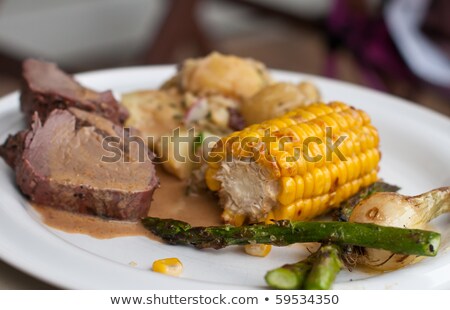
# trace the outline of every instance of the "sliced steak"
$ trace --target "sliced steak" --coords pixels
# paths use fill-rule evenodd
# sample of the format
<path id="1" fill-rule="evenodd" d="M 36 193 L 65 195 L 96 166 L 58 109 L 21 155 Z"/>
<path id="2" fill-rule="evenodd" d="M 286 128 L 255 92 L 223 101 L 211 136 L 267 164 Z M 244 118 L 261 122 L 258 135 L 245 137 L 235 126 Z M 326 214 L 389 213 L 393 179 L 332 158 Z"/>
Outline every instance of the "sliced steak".
<path id="1" fill-rule="evenodd" d="M 150 206 L 154 190 L 160 185 L 151 159 L 152 155 L 144 144 L 144 149 L 136 143 L 128 144 L 123 128 L 97 115 L 74 108 L 63 110 L 57 109 L 51 112 L 43 125 L 35 114 L 30 129 L 9 137 L 5 144 L 0 147 L 0 155 L 16 170 L 16 181 L 22 192 L 34 202 L 69 211 L 94 215 L 121 220 L 136 220 L 146 215 Z M 114 141 L 104 148 L 103 140 L 107 137 Z M 113 161 L 112 145 L 117 148 L 115 154 L 121 157 Z"/>
<path id="2" fill-rule="evenodd" d="M 114 97 L 111 91 L 98 92 L 84 87 L 80 84 L 71 76 L 60 70 L 56 64 L 41 61 L 33 59 L 28 59 L 23 62 L 22 89 L 20 101 L 21 101 L 21 109 L 25 114 L 30 123 L 35 110 L 39 115 L 41 120 L 45 120 L 52 110 L 57 109 L 65 109 L 70 107 L 74 107 L 100 115 L 116 124 L 123 124 L 128 116 L 126 108 L 120 105 Z"/>

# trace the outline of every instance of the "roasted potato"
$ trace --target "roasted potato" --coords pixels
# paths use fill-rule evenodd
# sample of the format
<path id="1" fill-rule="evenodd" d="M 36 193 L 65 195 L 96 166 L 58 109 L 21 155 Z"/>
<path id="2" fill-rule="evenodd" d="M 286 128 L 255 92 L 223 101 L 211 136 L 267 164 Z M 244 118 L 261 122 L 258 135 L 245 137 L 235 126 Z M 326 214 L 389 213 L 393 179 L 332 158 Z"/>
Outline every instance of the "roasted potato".
<path id="1" fill-rule="evenodd" d="M 261 63 L 251 59 L 241 58 L 235 56 L 222 54 L 215 52 L 203 58 L 195 59 L 189 59 L 184 61 L 175 80 L 173 78 L 163 85 L 163 88 L 172 87 L 177 84 L 182 92 L 190 92 L 196 95 L 206 95 L 217 94 L 242 99 L 249 98 L 270 83 L 270 78 L 265 66 Z"/>
<path id="2" fill-rule="evenodd" d="M 187 179 L 190 175 L 193 169 L 199 166 L 200 162 L 193 159 L 195 148 L 194 142 L 196 138 L 191 132 L 191 134 L 185 129 L 181 129 L 172 132 L 167 135 L 163 135 L 156 145 L 156 151 L 163 166 L 166 171 L 182 180 Z"/>
<path id="3" fill-rule="evenodd" d="M 266 120 L 280 116 L 293 109 L 307 105 L 320 99 L 320 95 L 318 90 L 311 82 L 303 82 L 297 85 L 291 83 L 281 82 L 267 86 L 250 98 L 242 103 L 241 108 L 241 113 L 248 125 L 259 123 Z"/>
<path id="4" fill-rule="evenodd" d="M 163 134 L 169 133 L 174 129 L 180 126 L 184 114 L 184 110 L 181 103 L 181 96 L 175 92 L 155 90 L 147 90 L 134 92 L 122 95 L 122 103 L 129 111 L 130 115 L 125 124 L 126 126 L 130 126 L 138 129 L 147 142 L 148 137 L 152 137 L 155 144 Z M 152 142 L 148 144 L 152 148 Z"/>

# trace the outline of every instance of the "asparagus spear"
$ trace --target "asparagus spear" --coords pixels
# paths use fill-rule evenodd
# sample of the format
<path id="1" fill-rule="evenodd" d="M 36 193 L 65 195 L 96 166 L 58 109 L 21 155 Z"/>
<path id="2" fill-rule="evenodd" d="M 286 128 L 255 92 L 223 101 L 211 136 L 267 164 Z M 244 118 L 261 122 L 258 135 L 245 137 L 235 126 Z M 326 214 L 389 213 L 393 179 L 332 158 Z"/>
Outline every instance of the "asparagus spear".
<path id="1" fill-rule="evenodd" d="M 330 289 L 337 275 L 343 266 L 344 265 L 341 259 L 341 249 L 339 245 L 333 244 L 328 244 L 330 245 L 325 245 L 320 248 L 317 253 L 318 255 L 315 257 L 313 266 L 306 279 L 305 283 L 304 288 L 308 290 L 325 290 Z"/>
<path id="2" fill-rule="evenodd" d="M 320 289 L 325 290 L 330 288 L 333 282 L 343 265 L 341 258 L 341 247 L 335 244 L 330 244 L 326 245 L 323 245 L 320 249 L 303 260 L 293 264 L 287 264 L 267 272 L 265 278 L 266 282 L 271 288 L 280 289 L 286 289 L 290 290 L 295 289 L 312 289 L 316 290 Z"/>
<path id="3" fill-rule="evenodd" d="M 230 225 L 206 227 L 192 227 L 187 223 L 171 219 L 164 219 L 149 217 L 141 220 L 146 228 L 169 243 L 181 245 L 192 245 L 198 248 L 213 248 L 218 249 L 232 245 L 241 245 L 257 243 L 285 246 L 293 243 L 314 242 L 344 244 L 388 250 L 395 253 L 425 256 L 436 256 L 440 241 L 440 234 L 435 232 L 413 229 L 407 229 L 381 226 L 373 224 L 369 224 L 342 222 L 292 222 L 284 220 L 275 222 L 271 224 L 259 224 L 236 227 Z"/>
<path id="4" fill-rule="evenodd" d="M 380 192 L 397 192 L 400 188 L 400 187 L 383 182 L 375 182 L 375 183 L 359 191 L 359 192 L 342 203 L 340 205 L 335 215 L 336 220 L 347 222 L 353 210 L 358 203 L 363 200 L 375 193 Z"/>
<path id="5" fill-rule="evenodd" d="M 284 289 L 288 290 L 294 289 L 298 289 L 302 288 L 304 282 L 312 266 L 315 257 L 314 253 L 307 258 L 303 260 L 293 264 L 287 264 L 280 267 L 272 270 L 266 273 L 265 279 L 267 284 L 271 287 L 277 289 Z"/>
<path id="6" fill-rule="evenodd" d="M 325 289 L 330 287 L 333 281 L 330 281 L 330 275 L 336 276 L 340 269 L 333 268 L 337 263 L 340 259 L 336 252 L 342 252 L 341 246 L 336 245 L 329 245 L 326 247 L 333 247 L 336 251 L 332 250 L 328 248 L 322 249 L 303 260 L 293 264 L 287 264 L 272 270 L 266 274 L 265 279 L 268 285 L 273 288 L 280 289 L 299 289 L 303 287 L 304 282 L 308 275 L 313 265 L 317 266 L 313 275 L 308 277 L 308 287 L 320 288 Z M 347 222 L 354 208 L 359 202 L 373 194 L 379 192 L 395 192 L 401 189 L 397 186 L 382 182 L 376 182 L 368 187 L 364 188 L 341 204 L 335 215 L 336 220 Z M 329 264 L 324 263 L 323 261 L 319 263 L 319 251 L 331 252 L 333 256 L 333 263 Z M 329 285 L 322 285 L 326 282 Z"/>

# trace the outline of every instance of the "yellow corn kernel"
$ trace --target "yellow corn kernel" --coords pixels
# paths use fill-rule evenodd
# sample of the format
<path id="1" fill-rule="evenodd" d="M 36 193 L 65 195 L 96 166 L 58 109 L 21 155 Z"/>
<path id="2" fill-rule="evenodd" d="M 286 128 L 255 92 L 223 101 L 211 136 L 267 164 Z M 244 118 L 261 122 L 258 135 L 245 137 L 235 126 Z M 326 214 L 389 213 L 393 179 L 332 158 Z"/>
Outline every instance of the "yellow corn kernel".
<path id="1" fill-rule="evenodd" d="M 299 126 L 307 135 L 307 137 L 314 137 L 316 136 L 314 131 L 311 127 L 309 123 L 300 123 L 296 126 Z"/>
<path id="2" fill-rule="evenodd" d="M 264 257 L 268 255 L 271 251 L 272 247 L 271 245 L 259 244 L 247 244 L 249 245 L 245 245 L 244 248 L 245 252 L 250 255 L 260 257 Z"/>
<path id="3" fill-rule="evenodd" d="M 347 130 L 348 128 L 348 124 L 345 118 L 341 115 L 335 112 L 335 113 L 328 114 L 338 125 L 341 131 Z"/>
<path id="4" fill-rule="evenodd" d="M 296 186 L 296 191 L 295 200 L 298 200 L 303 198 L 304 190 L 304 182 L 303 178 L 299 175 L 296 175 L 294 178 L 294 179 Z"/>
<path id="5" fill-rule="evenodd" d="M 318 117 L 328 114 L 332 113 L 334 112 L 332 108 L 327 106 L 324 106 L 316 104 L 312 104 L 306 107 L 306 109 L 310 112 L 314 113 L 315 116 Z"/>
<path id="6" fill-rule="evenodd" d="M 361 173 L 360 171 L 361 176 L 363 176 L 365 175 L 370 171 L 368 166 L 369 162 L 369 156 L 368 158 L 367 153 L 361 153 L 359 156 L 360 161 L 361 165 Z"/>
<path id="7" fill-rule="evenodd" d="M 355 178 L 354 160 L 354 159 L 352 156 L 351 158 L 347 158 L 347 161 L 344 162 L 346 167 L 347 173 L 347 182 L 350 182 L 354 180 Z"/>
<path id="8" fill-rule="evenodd" d="M 221 187 L 221 183 L 215 177 L 216 174 L 218 170 L 213 168 L 209 167 L 206 172 L 205 177 L 206 184 L 210 190 L 214 191 L 218 191 Z"/>
<path id="9" fill-rule="evenodd" d="M 374 141 L 374 147 L 378 147 L 379 145 L 379 137 L 377 129 L 373 126 L 372 125 L 368 125 L 369 131 L 369 135 L 373 137 Z"/>
<path id="10" fill-rule="evenodd" d="M 362 118 L 363 120 L 363 124 L 369 124 L 371 121 L 369 115 L 365 112 L 361 110 L 358 111 L 358 112 Z"/>
<path id="11" fill-rule="evenodd" d="M 372 134 L 370 128 L 367 127 L 363 127 L 362 130 L 363 133 L 366 141 L 366 147 L 369 149 L 376 147 L 376 140 L 374 136 Z"/>
<path id="12" fill-rule="evenodd" d="M 297 166 L 297 174 L 300 175 L 304 175 L 307 171 L 307 167 L 305 159 L 300 155 L 295 154 L 296 161 L 295 162 Z"/>
<path id="13" fill-rule="evenodd" d="M 350 116 L 353 121 L 353 123 L 352 127 L 361 127 L 363 124 L 363 120 L 357 109 L 351 108 L 346 110 L 343 112 Z"/>
<path id="14" fill-rule="evenodd" d="M 292 119 L 288 117 L 281 117 L 280 119 L 284 124 L 286 127 L 286 128 L 290 126 L 296 125 L 296 122 Z"/>
<path id="15" fill-rule="evenodd" d="M 283 205 L 287 205 L 291 203 L 295 200 L 296 190 L 296 184 L 293 178 L 289 177 L 282 177 L 280 180 L 280 192 L 278 196 L 278 201 Z"/>
<path id="16" fill-rule="evenodd" d="M 353 146 L 352 153 L 353 154 L 360 154 L 361 152 L 361 144 L 356 133 L 352 130 L 350 130 L 349 132 L 348 130 L 349 138 L 352 142 L 352 148 Z"/>
<path id="17" fill-rule="evenodd" d="M 367 174 L 373 170 L 377 165 L 379 159 L 378 154 L 378 150 L 376 149 L 370 149 L 365 153 L 366 157 L 362 156 L 361 158 L 362 162 L 364 160 L 363 166 L 364 170 L 363 175 Z"/>
<path id="18" fill-rule="evenodd" d="M 301 121 L 303 122 L 311 120 L 317 117 L 312 113 L 308 111 L 301 109 L 303 110 L 297 110 L 290 112 L 284 116 L 295 118 L 293 119 L 296 119 L 298 123 L 299 122 Z"/>
<path id="19" fill-rule="evenodd" d="M 316 165 L 317 167 L 321 167 L 325 165 L 326 165 L 327 161 L 327 147 L 325 142 L 322 143 L 317 145 L 319 150 L 320 158 L 317 162 Z M 324 139 L 321 141 L 325 141 L 325 137 Z"/>
<path id="20" fill-rule="evenodd" d="M 231 213 L 230 210 L 226 209 L 222 212 L 222 215 L 221 215 L 224 222 L 229 223 L 232 221 L 235 216 L 235 214 Z"/>
<path id="21" fill-rule="evenodd" d="M 320 200 L 319 207 L 317 211 L 318 212 L 316 215 L 324 214 L 327 210 L 329 210 L 330 201 L 332 200 L 335 194 L 336 193 L 331 193 L 333 194 L 328 194 L 317 197 L 321 199 Z"/>
<path id="22" fill-rule="evenodd" d="M 288 219 L 292 219 L 295 217 L 296 211 L 296 206 L 294 202 L 293 204 L 285 205 L 279 205 L 274 211 L 275 219 L 278 220 Z"/>
<path id="23" fill-rule="evenodd" d="M 351 192 L 353 193 L 357 193 L 359 190 L 361 186 L 363 180 L 364 179 L 361 178 L 357 179 L 351 182 Z"/>
<path id="24" fill-rule="evenodd" d="M 320 214 L 321 205 L 322 201 L 322 196 L 318 196 L 314 198 L 313 197 L 311 204 L 311 211 L 309 215 L 310 216 L 314 216 L 318 214 Z M 310 217 L 306 218 L 309 219 L 310 219 Z"/>
<path id="25" fill-rule="evenodd" d="M 286 152 L 290 155 L 292 155 L 293 154 L 295 145 L 293 141 L 287 140 L 288 141 L 283 141 L 282 150 Z"/>
<path id="26" fill-rule="evenodd" d="M 381 154 L 379 150 L 377 149 L 375 149 L 375 154 L 374 158 L 371 163 L 373 168 L 378 166 L 378 162 L 379 162 L 381 158 Z"/>
<path id="27" fill-rule="evenodd" d="M 330 187 L 329 191 L 333 191 L 332 192 L 336 189 L 338 181 L 339 175 L 339 170 L 336 164 L 328 164 L 326 167 L 329 172 L 330 176 Z"/>
<path id="28" fill-rule="evenodd" d="M 280 206 L 276 209 L 277 213 L 276 211 L 277 220 L 285 219 L 292 220 L 297 220 L 297 212 L 299 208 L 299 205 L 303 203 L 303 199 L 299 199 L 290 204 L 286 206 Z"/>
<path id="29" fill-rule="evenodd" d="M 182 273 L 183 269 L 183 266 L 179 259 L 175 258 L 164 258 L 166 259 L 162 259 L 154 261 L 152 266 L 152 270 L 156 272 L 172 276 L 178 276 Z"/>
<path id="30" fill-rule="evenodd" d="M 346 198 L 351 196 L 351 184 L 352 183 L 348 182 L 338 188 L 336 192 L 336 199 L 335 203 L 337 204 L 341 202 L 346 199 Z"/>
<path id="31" fill-rule="evenodd" d="M 208 156 L 207 161 L 208 166 L 214 169 L 219 169 L 220 167 L 220 161 L 214 160 L 214 162 L 210 156 L 209 158 Z"/>
<path id="32" fill-rule="evenodd" d="M 285 152 L 279 152 L 276 156 L 276 160 L 281 172 L 281 176 L 284 177 L 288 177 L 293 176 L 297 174 L 297 165 L 296 161 L 294 161 L 292 157 L 289 153 Z"/>
<path id="33" fill-rule="evenodd" d="M 367 152 L 367 151 L 369 148 L 369 143 L 367 135 L 362 129 L 361 131 L 357 133 L 357 139 L 359 142 L 360 146 L 360 150 L 362 153 Z"/>
<path id="34" fill-rule="evenodd" d="M 311 173 L 307 172 L 303 177 L 304 181 L 304 191 L 303 198 L 309 198 L 312 196 L 314 188 L 314 179 Z"/>
<path id="35" fill-rule="evenodd" d="M 326 115 L 321 118 L 323 120 L 327 127 L 329 127 L 333 128 L 334 132 L 334 134 L 337 134 L 340 130 L 338 124 L 334 118 L 329 115 Z"/>
<path id="36" fill-rule="evenodd" d="M 375 182 L 378 180 L 377 171 L 377 169 L 374 169 L 373 171 L 363 177 L 362 184 L 363 187 L 366 187 Z"/>
<path id="37" fill-rule="evenodd" d="M 296 212 L 296 220 L 304 220 L 310 217 L 311 217 L 311 211 L 312 203 L 312 199 L 303 199 L 303 200 L 299 202 L 296 206 L 297 207 Z"/>
<path id="38" fill-rule="evenodd" d="M 342 102 L 338 101 L 333 101 L 329 103 L 329 105 L 334 111 L 338 113 L 345 110 L 349 109 L 349 106 Z"/>
<path id="39" fill-rule="evenodd" d="M 362 176 L 361 169 L 362 168 L 361 164 L 361 160 L 359 156 L 355 156 L 353 159 L 354 178 L 354 179 L 358 179 Z"/>
<path id="40" fill-rule="evenodd" d="M 345 145 L 346 153 L 343 154 L 348 157 L 349 157 L 355 154 L 355 149 L 353 141 L 351 138 L 351 134 L 349 133 L 348 132 L 347 138 L 344 140 L 343 145 Z"/>
<path id="41" fill-rule="evenodd" d="M 338 175 L 339 175 L 338 179 L 338 183 L 340 187 L 341 186 L 344 185 L 347 181 L 347 177 L 348 173 L 347 171 L 347 167 L 345 163 L 346 162 L 340 161 L 342 162 L 337 163 L 337 167 L 339 172 Z"/>
<path id="42" fill-rule="evenodd" d="M 321 195 L 324 191 L 325 183 L 327 180 L 325 180 L 325 177 L 322 169 L 316 168 L 315 168 L 312 173 L 314 180 L 314 187 L 313 196 L 317 196 Z"/>
<path id="43" fill-rule="evenodd" d="M 273 223 L 275 220 L 275 216 L 273 211 L 270 211 L 267 215 L 264 221 L 265 224 L 273 224 Z"/>
<path id="44" fill-rule="evenodd" d="M 311 172 L 313 171 L 315 167 L 320 167 L 324 162 L 324 156 L 321 152 L 321 149 L 317 143 L 313 142 L 309 143 L 308 142 L 307 150 L 305 147 L 304 151 L 305 159 L 306 163 L 307 171 Z"/>
<path id="45" fill-rule="evenodd" d="M 270 155 L 276 157 L 280 152 L 284 152 L 281 150 L 280 151 L 280 147 L 279 143 L 275 142 L 270 142 L 267 144 L 265 146 Z"/>
<path id="46" fill-rule="evenodd" d="M 225 158 L 225 145 L 223 145 L 221 140 L 219 140 L 216 144 L 211 150 L 208 155 L 208 158 L 206 159 L 208 166 L 214 169 L 219 169 L 221 165 L 221 163 Z"/>
<path id="47" fill-rule="evenodd" d="M 269 121 L 271 125 L 274 125 L 279 128 L 277 129 L 279 130 L 283 128 L 285 128 L 289 125 L 287 123 L 282 120 L 284 119 L 278 118 L 277 119 L 273 119 Z"/>
<path id="48" fill-rule="evenodd" d="M 246 219 L 246 218 L 245 214 L 235 214 L 233 218 L 229 221 L 229 223 L 235 226 L 242 226 L 244 223 Z"/>
<path id="49" fill-rule="evenodd" d="M 296 125 L 293 126 L 289 128 L 289 129 L 294 132 L 295 132 L 297 138 L 299 142 L 303 142 L 308 137 L 305 131 L 300 127 Z"/>
<path id="50" fill-rule="evenodd" d="M 331 180 L 331 176 L 330 172 L 327 168 L 326 166 L 321 168 L 323 175 L 324 182 L 323 189 L 321 192 L 321 194 L 326 194 L 330 192 L 332 184 Z"/>
<path id="51" fill-rule="evenodd" d="M 372 150 L 367 150 L 367 152 L 365 153 L 367 157 L 366 161 L 364 165 L 365 171 L 363 172 L 368 173 L 374 168 L 373 167 L 372 163 L 375 162 L 376 158 L 376 154 L 374 154 L 378 151 L 374 149 L 370 149 Z"/>
<path id="52" fill-rule="evenodd" d="M 314 120 L 316 121 L 311 121 L 310 125 L 311 129 L 314 131 L 314 137 L 317 137 L 322 139 L 325 135 L 324 128 L 325 126 L 321 126 L 318 124 L 318 120 Z M 324 125 L 324 122 L 320 121 L 320 123 L 322 123 Z"/>

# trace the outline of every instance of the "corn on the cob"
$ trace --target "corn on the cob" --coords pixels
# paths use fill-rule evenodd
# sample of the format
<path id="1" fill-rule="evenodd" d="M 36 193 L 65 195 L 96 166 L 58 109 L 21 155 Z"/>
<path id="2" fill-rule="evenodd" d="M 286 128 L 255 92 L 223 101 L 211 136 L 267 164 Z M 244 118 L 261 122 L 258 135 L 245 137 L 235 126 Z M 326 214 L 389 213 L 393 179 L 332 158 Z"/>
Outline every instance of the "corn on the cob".
<path id="1" fill-rule="evenodd" d="M 156 272 L 161 273 L 168 275 L 174 276 L 178 276 L 182 273 L 183 269 L 183 266 L 179 259 L 175 258 L 165 258 L 167 259 L 162 259 L 154 261 L 152 266 L 152 270 Z"/>
<path id="2" fill-rule="evenodd" d="M 356 193 L 361 187 L 365 187 L 373 183 L 378 179 L 377 174 L 380 157 L 378 133 L 371 123 L 368 114 L 340 102 L 333 102 L 329 104 L 316 103 L 306 107 L 294 110 L 281 117 L 248 127 L 219 141 L 208 159 L 208 169 L 206 173 L 206 182 L 211 191 L 218 191 L 224 211 L 223 217 L 226 222 L 237 225 L 247 222 L 256 222 L 285 219 L 296 220 L 307 220 L 324 213 Z M 330 154 L 329 149 L 334 142 L 337 151 Z M 338 145 L 339 137 L 345 137 L 342 144 Z M 271 141 L 266 140 L 268 129 L 270 133 Z M 311 143 L 305 144 L 308 138 Z"/>

